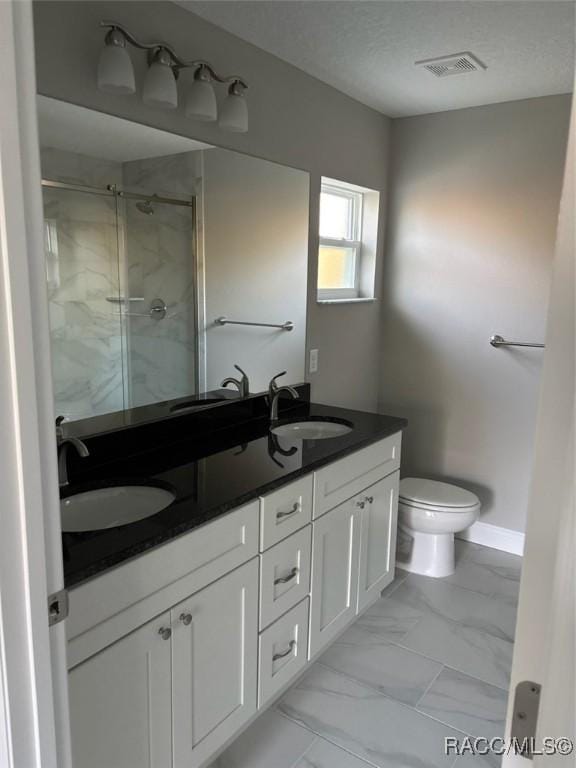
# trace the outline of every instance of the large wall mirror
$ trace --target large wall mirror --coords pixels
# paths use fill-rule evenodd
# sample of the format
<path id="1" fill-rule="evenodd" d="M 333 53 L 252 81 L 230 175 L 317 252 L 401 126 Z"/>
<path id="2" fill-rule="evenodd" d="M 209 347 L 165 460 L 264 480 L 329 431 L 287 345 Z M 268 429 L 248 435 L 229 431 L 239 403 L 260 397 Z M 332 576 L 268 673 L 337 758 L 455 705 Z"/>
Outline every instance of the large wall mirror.
<path id="1" fill-rule="evenodd" d="M 309 193 L 309 174 L 39 95 L 38 99 L 45 224 L 45 255 L 49 303 L 56 415 L 74 421 L 185 398 L 211 395 L 216 403 L 222 395 L 221 383 L 239 364 L 248 374 L 253 392 L 264 391 L 271 376 L 286 369 L 289 382 L 304 379 Z"/>

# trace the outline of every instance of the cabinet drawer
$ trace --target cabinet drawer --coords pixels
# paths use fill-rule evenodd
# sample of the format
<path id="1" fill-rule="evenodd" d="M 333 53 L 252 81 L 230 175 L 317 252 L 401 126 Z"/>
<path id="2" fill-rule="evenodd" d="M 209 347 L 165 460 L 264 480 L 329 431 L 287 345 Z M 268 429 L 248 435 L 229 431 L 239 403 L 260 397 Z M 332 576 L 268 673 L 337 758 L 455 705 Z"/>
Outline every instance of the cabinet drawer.
<path id="1" fill-rule="evenodd" d="M 308 628 L 308 618 L 309 602 L 307 597 L 288 613 L 278 620 L 260 635 L 259 642 L 259 708 L 271 699 L 274 695 L 294 678 L 303 668 L 307 662 Z"/>
<path id="2" fill-rule="evenodd" d="M 311 539 L 312 531 L 311 524 L 307 526 L 267 551 L 261 555 L 260 580 L 260 628 L 266 627 L 299 602 L 309 593 L 310 585 L 311 555 Z"/>
<path id="3" fill-rule="evenodd" d="M 400 465 L 401 431 L 361 450 L 322 469 L 315 473 L 314 494 L 314 519 L 350 498 L 369 486 L 397 470 Z"/>
<path id="4" fill-rule="evenodd" d="M 310 522 L 312 515 L 313 476 L 311 474 L 292 483 L 260 499 L 260 551 L 264 551 Z"/>

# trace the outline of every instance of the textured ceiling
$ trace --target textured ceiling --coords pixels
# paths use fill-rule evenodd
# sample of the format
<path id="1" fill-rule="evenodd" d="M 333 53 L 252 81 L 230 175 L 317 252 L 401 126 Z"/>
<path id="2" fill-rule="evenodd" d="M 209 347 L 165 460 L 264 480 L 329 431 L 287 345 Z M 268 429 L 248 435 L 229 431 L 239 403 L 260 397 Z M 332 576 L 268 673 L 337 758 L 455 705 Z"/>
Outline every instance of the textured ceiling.
<path id="1" fill-rule="evenodd" d="M 391 117 L 421 114 L 505 101 L 570 92 L 573 84 L 575 6 L 573 2 L 522 0 L 483 0 L 425 0 L 375 1 L 353 0 L 214 0 L 210 1 L 180 0 L 178 4 Z M 414 66 L 414 61 L 469 50 L 488 66 L 487 71 L 440 78 Z"/>

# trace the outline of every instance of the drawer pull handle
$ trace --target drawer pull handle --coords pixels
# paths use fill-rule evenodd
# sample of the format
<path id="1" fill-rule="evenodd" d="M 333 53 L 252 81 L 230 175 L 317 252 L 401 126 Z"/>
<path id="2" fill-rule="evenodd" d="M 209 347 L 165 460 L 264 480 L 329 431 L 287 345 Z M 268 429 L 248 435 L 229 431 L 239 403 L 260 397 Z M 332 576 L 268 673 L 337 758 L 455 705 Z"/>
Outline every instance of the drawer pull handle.
<path id="1" fill-rule="evenodd" d="M 280 511 L 276 513 L 276 518 L 279 520 L 292 515 L 298 512 L 300 508 L 300 502 L 295 502 L 293 506 L 290 510 L 284 511 Z"/>
<path id="2" fill-rule="evenodd" d="M 367 498 L 366 496 L 366 501 L 371 504 L 374 502 L 374 497 L 372 496 L 368 496 Z"/>
<path id="3" fill-rule="evenodd" d="M 162 627 L 158 630 L 158 634 L 162 637 L 163 640 L 169 640 L 172 634 L 172 630 L 166 627 Z"/>
<path id="4" fill-rule="evenodd" d="M 179 619 L 183 624 L 187 626 L 191 624 L 193 618 L 191 613 L 182 613 L 179 617 Z"/>
<path id="5" fill-rule="evenodd" d="M 356 502 L 356 506 L 360 508 L 360 509 L 364 509 L 366 505 L 366 500 L 360 500 Z"/>
<path id="6" fill-rule="evenodd" d="M 296 646 L 296 641 L 291 639 L 289 646 L 287 650 L 283 652 L 274 654 L 272 658 L 273 661 L 277 661 L 290 655 L 293 651 Z"/>
<path id="7" fill-rule="evenodd" d="M 289 573 L 285 576 L 279 577 L 274 580 L 274 585 L 283 584 L 289 582 L 296 577 L 299 571 L 298 567 L 293 567 Z"/>

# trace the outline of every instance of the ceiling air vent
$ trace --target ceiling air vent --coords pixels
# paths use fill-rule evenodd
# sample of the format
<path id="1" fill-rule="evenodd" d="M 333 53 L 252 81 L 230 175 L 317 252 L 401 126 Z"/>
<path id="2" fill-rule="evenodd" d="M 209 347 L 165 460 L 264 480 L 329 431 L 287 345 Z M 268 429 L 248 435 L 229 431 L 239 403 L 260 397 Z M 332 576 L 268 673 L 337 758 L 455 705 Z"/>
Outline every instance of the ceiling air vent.
<path id="1" fill-rule="evenodd" d="M 485 70 L 487 67 L 477 58 L 471 52 L 462 52 L 440 57 L 415 62 L 416 66 L 421 67 L 429 71 L 437 77 L 444 77 L 452 75 L 466 74 L 471 72 Z"/>

